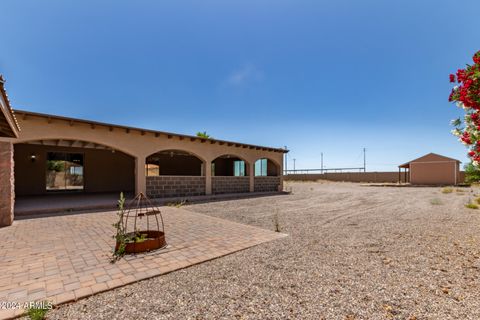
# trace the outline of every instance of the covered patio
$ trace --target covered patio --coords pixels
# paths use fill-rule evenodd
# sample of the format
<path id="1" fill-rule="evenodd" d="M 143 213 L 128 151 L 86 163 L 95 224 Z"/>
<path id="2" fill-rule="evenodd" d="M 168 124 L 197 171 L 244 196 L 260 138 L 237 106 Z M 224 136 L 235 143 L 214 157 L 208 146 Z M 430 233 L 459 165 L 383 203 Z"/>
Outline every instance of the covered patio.
<path id="1" fill-rule="evenodd" d="M 406 163 L 401 165 L 398 167 L 398 183 L 408 183 L 410 179 L 410 163 Z M 403 176 L 403 180 L 402 178 Z"/>
<path id="2" fill-rule="evenodd" d="M 249 194 L 253 196 L 268 192 L 279 192 L 283 191 L 282 167 L 283 155 L 287 150 L 164 132 L 52 115 L 16 110 L 14 118 L 12 109 L 8 109 L 13 118 L 17 120 L 22 129 L 15 138 L 0 143 L 0 147 L 6 148 L 4 156 L 7 166 L 5 173 L 12 183 L 2 185 L 11 195 L 8 208 L 0 212 L 0 219 L 6 219 L 0 226 L 9 226 L 13 220 L 13 213 L 20 215 L 50 212 L 63 212 L 81 209 L 86 210 L 115 208 L 119 193 L 130 195 L 143 193 L 161 203 L 174 199 L 206 199 L 229 195 Z M 13 191 L 18 202 L 12 211 L 14 202 Z"/>

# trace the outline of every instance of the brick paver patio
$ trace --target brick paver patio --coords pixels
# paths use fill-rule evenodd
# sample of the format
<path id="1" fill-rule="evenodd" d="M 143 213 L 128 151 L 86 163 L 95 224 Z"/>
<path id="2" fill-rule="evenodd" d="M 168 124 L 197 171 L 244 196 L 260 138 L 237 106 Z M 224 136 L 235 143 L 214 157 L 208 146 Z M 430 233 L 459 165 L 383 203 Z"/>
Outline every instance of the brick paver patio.
<path id="1" fill-rule="evenodd" d="M 163 274 L 285 236 L 286 235 L 188 211 L 180 208 L 162 207 L 167 241 L 169 245 L 166 249 L 141 255 L 127 256 L 114 264 L 109 263 L 114 242 L 112 236 L 115 230 L 112 226 L 116 219 L 115 212 L 88 213 L 37 218 L 17 221 L 10 227 L 0 229 L 0 303 L 10 302 L 19 303 L 48 300 L 56 304 L 64 303 L 151 277 Z M 0 319 L 14 317 L 24 311 L 16 309 L 2 309 L 0 313 Z"/>

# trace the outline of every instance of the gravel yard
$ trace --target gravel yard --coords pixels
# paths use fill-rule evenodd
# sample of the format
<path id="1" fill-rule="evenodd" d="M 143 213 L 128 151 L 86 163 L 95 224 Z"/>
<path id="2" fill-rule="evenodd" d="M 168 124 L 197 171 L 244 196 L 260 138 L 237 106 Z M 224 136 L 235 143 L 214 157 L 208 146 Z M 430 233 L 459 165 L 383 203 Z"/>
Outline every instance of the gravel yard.
<path id="1" fill-rule="evenodd" d="M 286 185 L 294 194 L 198 204 L 183 207 L 189 210 L 273 230 L 277 228 L 289 236 L 212 261 L 107 292 L 70 304 L 61 306 L 48 314 L 51 319 L 285 319 L 480 319 L 480 210 L 467 209 L 463 206 L 480 191 L 468 188 L 454 189 L 452 193 L 444 194 L 441 188 L 368 187 L 347 183 L 290 183 Z"/>

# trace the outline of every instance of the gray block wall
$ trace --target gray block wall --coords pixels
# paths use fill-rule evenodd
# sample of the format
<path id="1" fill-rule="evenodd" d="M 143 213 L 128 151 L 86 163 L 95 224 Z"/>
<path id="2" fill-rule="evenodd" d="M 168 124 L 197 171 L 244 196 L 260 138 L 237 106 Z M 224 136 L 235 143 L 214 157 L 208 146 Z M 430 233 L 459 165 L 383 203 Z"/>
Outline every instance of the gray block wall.
<path id="1" fill-rule="evenodd" d="M 201 176 L 148 176 L 146 182 L 147 196 L 153 198 L 163 198 L 187 196 L 194 196 L 205 195 L 205 177 Z"/>
<path id="2" fill-rule="evenodd" d="M 249 176 L 243 176 L 239 177 L 237 176 L 212 176 L 212 193 L 215 194 L 238 193 L 242 193 L 249 192 Z"/>
<path id="3" fill-rule="evenodd" d="M 273 191 L 277 192 L 279 188 L 280 182 L 280 177 L 278 176 L 257 176 L 255 177 L 254 178 L 254 191 L 257 192 L 273 192 Z"/>

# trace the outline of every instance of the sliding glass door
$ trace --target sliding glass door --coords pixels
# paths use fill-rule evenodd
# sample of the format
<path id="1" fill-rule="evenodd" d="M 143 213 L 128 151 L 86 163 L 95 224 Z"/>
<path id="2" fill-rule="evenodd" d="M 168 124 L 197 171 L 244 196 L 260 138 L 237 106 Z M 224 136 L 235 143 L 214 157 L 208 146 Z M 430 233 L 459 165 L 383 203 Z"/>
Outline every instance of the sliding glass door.
<path id="1" fill-rule="evenodd" d="M 84 166 L 84 155 L 80 153 L 52 152 L 47 152 L 46 175 L 46 187 L 47 191 L 80 191 L 84 190 L 84 176 L 83 172 Z"/>

